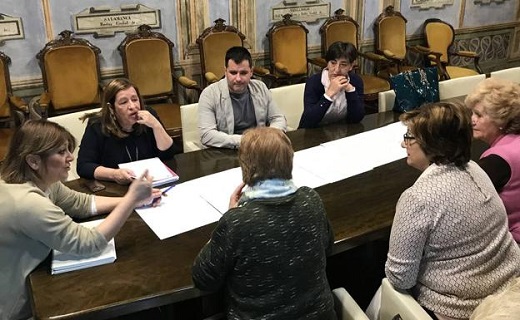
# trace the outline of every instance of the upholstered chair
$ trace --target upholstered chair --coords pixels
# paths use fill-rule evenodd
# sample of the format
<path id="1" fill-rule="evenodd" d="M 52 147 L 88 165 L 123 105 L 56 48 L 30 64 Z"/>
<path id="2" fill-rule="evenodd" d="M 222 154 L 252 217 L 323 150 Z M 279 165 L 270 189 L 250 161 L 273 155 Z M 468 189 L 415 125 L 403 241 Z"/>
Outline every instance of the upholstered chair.
<path id="1" fill-rule="evenodd" d="M 327 50 L 332 43 L 339 41 L 352 43 L 357 49 L 359 42 L 359 24 L 351 17 L 344 14 L 344 9 L 337 9 L 333 16 L 325 20 L 319 31 L 321 36 L 321 57 L 309 59 L 309 62 L 323 68 L 327 65 L 325 57 Z M 373 75 L 361 73 L 357 67 L 355 72 L 359 72 L 364 84 L 365 101 L 377 101 L 378 96 L 378 92 L 389 90 L 390 86 L 389 82 L 385 79 Z M 365 54 L 358 51 L 360 59 L 368 60 L 376 64 L 390 63 L 391 62 L 381 55 L 370 53 Z"/>
<path id="2" fill-rule="evenodd" d="M 429 58 L 431 64 L 439 66 L 439 68 L 441 79 L 445 79 L 456 78 L 475 75 L 483 73 L 479 64 L 479 56 L 476 52 L 470 51 L 454 51 L 453 48 L 455 32 L 452 26 L 446 22 L 436 18 L 426 19 L 423 25 L 423 32 L 425 36 L 426 43 L 426 47 L 418 47 L 429 52 L 428 58 Z M 452 65 L 450 57 L 456 56 L 465 59 L 472 60 L 475 68 L 475 70 L 469 68 Z"/>
<path id="3" fill-rule="evenodd" d="M 86 109 L 99 107 L 100 97 L 102 89 L 100 82 L 100 68 L 99 59 L 100 49 L 84 39 L 74 37 L 72 31 L 64 30 L 59 34 L 58 38 L 47 43 L 43 49 L 36 55 L 42 73 L 44 92 L 38 97 L 30 102 L 31 116 L 36 118 L 56 115 Z"/>
<path id="4" fill-rule="evenodd" d="M 10 79 L 9 69 L 8 66 L 11 61 L 9 57 L 2 52 L 0 52 L 0 123 L 6 123 L 12 128 L 17 127 L 23 123 L 28 113 L 28 105 L 19 97 L 13 95 Z"/>

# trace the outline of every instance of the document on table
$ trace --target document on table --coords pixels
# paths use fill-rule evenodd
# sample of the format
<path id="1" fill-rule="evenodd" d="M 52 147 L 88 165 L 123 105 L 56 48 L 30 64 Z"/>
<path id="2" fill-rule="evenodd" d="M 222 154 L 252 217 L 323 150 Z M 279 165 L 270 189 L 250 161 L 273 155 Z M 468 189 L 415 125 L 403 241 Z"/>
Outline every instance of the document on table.
<path id="1" fill-rule="evenodd" d="M 131 170 L 135 173 L 136 177 L 141 176 L 144 171 L 148 169 L 148 173 L 153 179 L 152 184 L 154 187 L 164 185 L 173 182 L 177 181 L 179 178 L 177 174 L 163 163 L 158 157 L 119 164 L 119 168 L 123 168 Z"/>
<path id="2" fill-rule="evenodd" d="M 218 211 L 200 196 L 197 191 L 192 189 L 189 185 L 183 184 L 179 184 L 167 192 L 166 196 L 162 196 L 161 203 L 156 207 L 148 207 L 138 208 L 135 210 L 161 240 L 171 237 L 202 226 L 218 221 L 222 214 Z"/>
<path id="3" fill-rule="evenodd" d="M 100 253 L 96 255 L 88 257 L 79 256 L 72 254 L 61 252 L 57 250 L 53 250 L 53 257 L 51 263 L 51 274 L 59 274 L 71 271 L 78 270 L 101 265 L 111 263 L 116 260 L 116 252 L 114 239 L 112 239 L 104 250 Z M 84 226 L 90 228 L 94 228 L 104 220 L 102 219 L 80 223 Z"/>

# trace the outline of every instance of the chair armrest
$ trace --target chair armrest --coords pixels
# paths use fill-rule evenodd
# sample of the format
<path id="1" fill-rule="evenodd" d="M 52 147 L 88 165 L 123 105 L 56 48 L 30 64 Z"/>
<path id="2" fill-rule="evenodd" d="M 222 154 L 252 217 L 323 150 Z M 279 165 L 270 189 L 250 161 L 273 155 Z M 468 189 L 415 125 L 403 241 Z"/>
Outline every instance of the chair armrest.
<path id="1" fill-rule="evenodd" d="M 449 55 L 453 55 L 468 58 L 472 58 L 474 62 L 475 68 L 480 74 L 483 74 L 484 73 L 481 68 L 479 64 L 479 61 L 480 57 L 476 52 L 470 51 L 456 51 L 454 52 L 449 52 Z"/>
<path id="2" fill-rule="evenodd" d="M 210 83 L 210 84 L 215 82 L 219 81 L 219 80 L 214 73 L 210 72 L 206 72 L 204 76 L 208 83 Z"/>
<path id="3" fill-rule="evenodd" d="M 383 51 L 383 55 L 387 58 L 391 59 L 395 59 L 395 54 L 391 51 L 386 49 L 384 50 Z"/>
<path id="4" fill-rule="evenodd" d="M 22 112 L 26 114 L 28 114 L 29 110 L 28 104 L 20 97 L 12 95 L 9 95 L 9 100 L 12 106 Z"/>
<path id="5" fill-rule="evenodd" d="M 387 63 L 391 62 L 391 61 L 382 55 L 374 53 L 375 52 L 366 52 L 364 53 L 358 52 L 358 55 L 366 59 L 376 62 L 387 62 Z"/>
<path id="6" fill-rule="evenodd" d="M 283 63 L 279 62 L 275 62 L 274 66 L 275 70 L 285 75 L 289 75 L 288 69 Z"/>
<path id="7" fill-rule="evenodd" d="M 327 62 L 324 58 L 320 57 L 316 58 L 308 58 L 308 62 L 319 67 L 324 68 L 327 66 Z"/>
<path id="8" fill-rule="evenodd" d="M 260 66 L 256 66 L 254 67 L 253 68 L 253 73 L 258 76 L 264 76 L 270 74 L 270 73 L 269 69 Z"/>
<path id="9" fill-rule="evenodd" d="M 180 84 L 184 87 L 188 89 L 193 89 L 198 91 L 201 92 L 202 90 L 196 81 L 193 80 L 185 76 L 181 76 L 177 78 L 174 77 L 178 82 Z"/>
<path id="10" fill-rule="evenodd" d="M 31 119 L 47 119 L 48 115 L 48 109 L 50 104 L 51 98 L 51 94 L 47 92 L 43 92 L 40 96 L 33 97 L 29 103 L 29 115 Z"/>

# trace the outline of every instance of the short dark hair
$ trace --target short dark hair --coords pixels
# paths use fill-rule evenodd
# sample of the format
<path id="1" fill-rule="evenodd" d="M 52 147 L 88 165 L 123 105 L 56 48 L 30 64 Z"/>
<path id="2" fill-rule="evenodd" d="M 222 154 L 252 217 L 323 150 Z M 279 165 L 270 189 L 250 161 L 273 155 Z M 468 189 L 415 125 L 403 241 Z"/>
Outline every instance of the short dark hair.
<path id="1" fill-rule="evenodd" d="M 269 127 L 258 127 L 246 130 L 242 136 L 238 156 L 239 162 L 242 170 L 243 182 L 250 186 L 252 186 L 261 181 L 268 179 L 283 179 L 288 180 L 292 179 L 293 157 L 294 153 L 291 142 L 282 130 Z"/>
<path id="2" fill-rule="evenodd" d="M 349 42 L 344 42 L 338 41 L 331 44 L 328 49 L 325 56 L 327 62 L 334 60 L 340 59 L 341 58 L 345 58 L 351 65 L 357 59 L 358 53 L 356 48 L 353 44 Z"/>
<path id="3" fill-rule="evenodd" d="M 469 162 L 471 154 L 472 129 L 470 111 L 460 103 L 446 102 L 432 103 L 426 104 L 417 109 L 405 113 L 400 116 L 400 120 L 406 125 L 425 154 L 431 161 L 437 164 L 454 164 L 458 167 L 463 167 Z"/>
<path id="4" fill-rule="evenodd" d="M 250 53 L 246 48 L 239 46 L 235 46 L 227 50 L 225 57 L 225 67 L 229 66 L 228 65 L 228 61 L 231 60 L 238 64 L 245 60 L 249 61 L 249 66 L 252 67 L 252 58 Z"/>

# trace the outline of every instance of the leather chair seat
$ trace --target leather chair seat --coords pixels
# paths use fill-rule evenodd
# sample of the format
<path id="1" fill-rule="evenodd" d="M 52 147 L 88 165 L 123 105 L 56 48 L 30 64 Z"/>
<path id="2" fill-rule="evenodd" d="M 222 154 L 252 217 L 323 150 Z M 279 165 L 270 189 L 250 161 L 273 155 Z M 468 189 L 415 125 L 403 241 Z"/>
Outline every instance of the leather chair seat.
<path id="1" fill-rule="evenodd" d="M 389 82 L 379 77 L 374 76 L 370 75 L 360 75 L 364 85 L 364 93 L 367 95 L 377 94 L 378 92 L 385 91 L 390 89 L 390 85 Z"/>
<path id="2" fill-rule="evenodd" d="M 476 71 L 472 69 L 459 67 L 455 66 L 446 66 L 446 70 L 451 79 L 469 76 L 477 75 L 480 74 Z"/>

